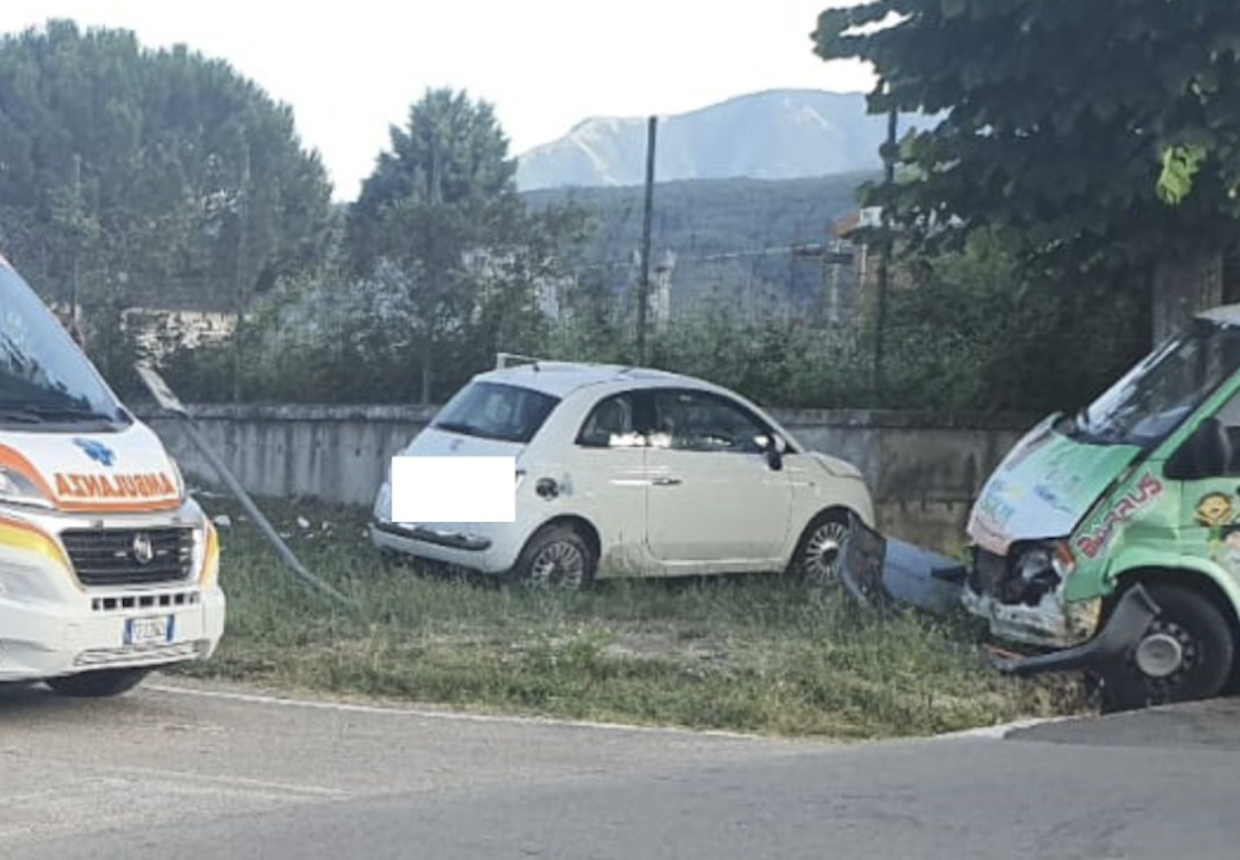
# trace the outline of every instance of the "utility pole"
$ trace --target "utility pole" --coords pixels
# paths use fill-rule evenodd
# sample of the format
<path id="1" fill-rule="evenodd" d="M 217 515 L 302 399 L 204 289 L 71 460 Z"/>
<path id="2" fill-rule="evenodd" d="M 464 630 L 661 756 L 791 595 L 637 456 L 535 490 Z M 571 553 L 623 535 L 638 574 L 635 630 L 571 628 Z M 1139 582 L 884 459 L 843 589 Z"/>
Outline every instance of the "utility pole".
<path id="1" fill-rule="evenodd" d="M 884 150 L 884 204 L 882 210 L 882 236 L 880 269 L 878 275 L 874 367 L 874 392 L 880 401 L 885 388 L 884 340 L 887 312 L 887 299 L 893 243 L 891 225 L 891 194 L 894 183 L 895 155 L 898 116 L 894 101 L 889 108 L 887 141 Z"/>
<path id="2" fill-rule="evenodd" d="M 419 228 L 430 231 L 426 234 L 426 246 L 429 250 L 429 265 L 427 273 L 429 292 L 429 297 L 424 303 L 423 321 L 424 325 L 424 334 L 421 346 L 421 381 L 419 402 L 423 405 L 429 404 L 432 396 L 435 337 L 437 325 L 436 312 L 439 305 L 441 276 L 438 237 L 433 219 L 422 217 Z M 437 208 L 442 201 L 442 185 L 439 160 L 438 136 L 432 132 L 430 143 L 430 162 L 426 177 L 426 199 L 429 206 Z M 432 213 L 439 210 L 432 208 Z"/>
<path id="3" fill-rule="evenodd" d="M 73 264 L 70 301 L 70 318 L 71 330 L 77 332 L 79 324 L 79 290 L 80 260 L 82 240 L 82 232 L 83 208 L 81 197 L 81 166 L 82 160 L 80 154 L 75 153 L 73 157 L 73 211 L 74 225 Z"/>
<path id="4" fill-rule="evenodd" d="M 653 207 L 653 192 L 655 172 L 655 158 L 657 135 L 657 117 L 651 116 L 648 121 L 645 195 L 641 263 L 641 275 L 638 287 L 637 332 L 637 365 L 644 366 L 647 362 L 647 350 L 646 337 L 648 304 L 649 300 L 651 243 Z"/>
<path id="5" fill-rule="evenodd" d="M 235 290 L 236 310 L 236 321 L 234 331 L 233 376 L 233 399 L 235 403 L 240 403 L 242 394 L 243 344 L 245 329 L 245 315 L 248 303 L 248 294 L 245 262 L 247 253 L 249 188 L 251 180 L 251 157 L 250 146 L 247 138 L 244 143 L 242 173 L 239 192 L 238 207 L 239 230 L 238 235 Z"/>

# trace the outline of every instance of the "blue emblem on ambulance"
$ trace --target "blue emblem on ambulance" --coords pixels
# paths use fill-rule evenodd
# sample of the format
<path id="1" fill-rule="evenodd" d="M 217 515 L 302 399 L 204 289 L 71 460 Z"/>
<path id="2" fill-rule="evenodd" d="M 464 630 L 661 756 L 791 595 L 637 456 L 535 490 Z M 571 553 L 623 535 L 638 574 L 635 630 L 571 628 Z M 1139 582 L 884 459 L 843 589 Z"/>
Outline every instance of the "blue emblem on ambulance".
<path id="1" fill-rule="evenodd" d="M 106 467 L 110 467 L 114 464 L 116 457 L 112 449 L 100 442 L 88 439 L 76 438 L 73 443 L 78 447 L 92 460 Z"/>

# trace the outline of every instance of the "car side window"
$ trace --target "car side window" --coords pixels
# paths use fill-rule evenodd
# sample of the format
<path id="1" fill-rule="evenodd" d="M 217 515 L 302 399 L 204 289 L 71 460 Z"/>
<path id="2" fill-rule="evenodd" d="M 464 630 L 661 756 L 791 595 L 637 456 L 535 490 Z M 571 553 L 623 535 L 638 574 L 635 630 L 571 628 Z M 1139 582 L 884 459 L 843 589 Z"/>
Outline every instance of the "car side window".
<path id="1" fill-rule="evenodd" d="M 651 446 L 686 451 L 760 454 L 762 450 L 758 438 L 771 432 L 743 407 L 720 396 L 705 392 L 668 390 L 656 392 L 654 399 L 655 427 L 651 439 Z"/>
<path id="2" fill-rule="evenodd" d="M 605 398 L 593 408 L 583 425 L 577 440 L 578 445 L 590 448 L 626 448 L 643 447 L 646 441 L 645 436 L 637 429 L 635 417 L 636 409 L 635 398 L 632 393 L 623 393 Z"/>

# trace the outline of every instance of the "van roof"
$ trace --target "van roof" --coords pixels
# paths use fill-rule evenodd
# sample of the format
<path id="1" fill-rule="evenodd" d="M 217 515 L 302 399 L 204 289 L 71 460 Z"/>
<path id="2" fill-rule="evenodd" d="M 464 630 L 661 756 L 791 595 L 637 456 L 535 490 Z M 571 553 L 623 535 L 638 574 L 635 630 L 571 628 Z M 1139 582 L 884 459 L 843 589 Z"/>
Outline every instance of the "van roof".
<path id="1" fill-rule="evenodd" d="M 584 387 L 610 383 L 646 382 L 651 385 L 666 384 L 706 389 L 714 386 L 693 378 L 654 369 L 597 364 L 541 361 L 534 363 L 494 370 L 478 375 L 475 380 L 518 385 L 562 398 Z"/>

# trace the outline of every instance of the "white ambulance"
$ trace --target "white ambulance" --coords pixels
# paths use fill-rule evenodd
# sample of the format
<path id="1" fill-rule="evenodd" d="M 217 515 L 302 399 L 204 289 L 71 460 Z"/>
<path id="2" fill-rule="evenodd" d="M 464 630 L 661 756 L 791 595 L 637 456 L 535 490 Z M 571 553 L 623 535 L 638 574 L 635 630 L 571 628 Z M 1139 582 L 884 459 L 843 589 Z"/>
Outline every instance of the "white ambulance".
<path id="1" fill-rule="evenodd" d="M 130 690 L 154 667 L 210 657 L 224 626 L 225 600 L 218 580 L 219 542 L 212 524 L 186 492 L 179 470 L 155 434 L 123 407 L 61 324 L 6 261 L 0 258 L 0 682 L 43 681 L 60 693 L 77 696 L 111 696 Z"/>

